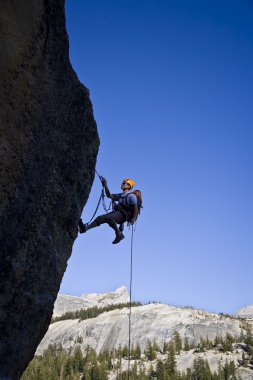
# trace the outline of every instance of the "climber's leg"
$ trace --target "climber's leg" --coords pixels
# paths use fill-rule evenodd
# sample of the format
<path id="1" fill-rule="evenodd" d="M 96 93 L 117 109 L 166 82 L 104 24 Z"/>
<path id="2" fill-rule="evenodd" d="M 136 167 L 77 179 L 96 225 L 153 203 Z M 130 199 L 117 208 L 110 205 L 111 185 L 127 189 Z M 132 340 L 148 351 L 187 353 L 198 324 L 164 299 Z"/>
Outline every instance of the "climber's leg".
<path id="1" fill-rule="evenodd" d="M 126 220 L 125 216 L 119 211 L 115 211 L 114 213 L 108 214 L 107 215 L 106 221 L 110 227 L 114 229 L 116 235 L 115 238 L 112 243 L 115 244 L 119 243 L 120 241 L 124 239 L 124 235 L 123 234 L 118 227 L 117 223 L 118 224 L 121 224 L 125 222 Z"/>
<path id="2" fill-rule="evenodd" d="M 104 214 L 96 218 L 92 223 L 87 225 L 83 224 L 82 220 L 80 218 L 79 227 L 80 233 L 86 232 L 88 230 L 97 227 L 102 224 L 107 223 L 110 227 L 114 229 L 116 236 L 115 241 L 114 239 L 113 244 L 115 244 L 122 240 L 125 237 L 119 229 L 117 225 L 123 223 L 127 220 L 125 218 L 120 211 L 116 211 L 106 214 Z"/>

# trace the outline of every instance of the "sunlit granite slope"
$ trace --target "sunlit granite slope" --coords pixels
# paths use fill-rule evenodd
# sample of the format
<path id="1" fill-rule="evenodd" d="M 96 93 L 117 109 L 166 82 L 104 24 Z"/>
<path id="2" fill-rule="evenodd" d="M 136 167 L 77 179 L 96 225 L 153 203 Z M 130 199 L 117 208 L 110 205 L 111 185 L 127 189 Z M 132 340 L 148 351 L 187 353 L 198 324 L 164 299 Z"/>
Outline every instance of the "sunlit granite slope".
<path id="1" fill-rule="evenodd" d="M 249 305 L 247 306 L 242 308 L 237 311 L 236 310 L 235 316 L 236 316 L 244 318 L 253 318 L 253 305 Z"/>
<path id="2" fill-rule="evenodd" d="M 146 346 L 147 342 L 155 340 L 158 344 L 162 345 L 164 341 L 169 341 L 172 337 L 174 332 L 178 331 L 182 338 L 188 337 L 189 342 L 196 343 L 203 337 L 208 337 L 211 341 L 217 336 L 224 336 L 228 333 L 234 336 L 240 336 L 241 330 L 241 321 L 234 318 L 229 318 L 224 316 L 187 308 L 181 308 L 160 304 L 151 304 L 132 308 L 132 334 L 131 336 L 133 345 L 139 343 L 142 349 Z M 90 344 L 98 353 L 106 349 L 110 350 L 121 345 L 122 347 L 128 344 L 128 331 L 129 311 L 127 307 L 123 309 L 111 311 L 100 315 L 96 318 L 82 321 L 76 320 L 71 320 L 61 321 L 51 324 L 47 333 L 38 348 L 37 353 L 40 354 L 47 348 L 49 344 L 62 344 L 63 348 L 66 349 L 79 345 L 83 348 Z"/>
<path id="3" fill-rule="evenodd" d="M 73 296 L 60 294 L 58 295 L 54 306 L 54 310 L 53 315 L 54 317 L 62 315 L 67 312 L 80 310 L 81 309 L 85 309 L 96 306 L 99 307 L 104 307 L 109 305 L 113 305 L 121 303 L 125 303 L 129 302 L 129 296 L 126 287 L 123 286 L 119 288 L 114 292 L 111 292 L 99 294 L 95 293 L 89 294 L 85 294 L 80 297 Z"/>

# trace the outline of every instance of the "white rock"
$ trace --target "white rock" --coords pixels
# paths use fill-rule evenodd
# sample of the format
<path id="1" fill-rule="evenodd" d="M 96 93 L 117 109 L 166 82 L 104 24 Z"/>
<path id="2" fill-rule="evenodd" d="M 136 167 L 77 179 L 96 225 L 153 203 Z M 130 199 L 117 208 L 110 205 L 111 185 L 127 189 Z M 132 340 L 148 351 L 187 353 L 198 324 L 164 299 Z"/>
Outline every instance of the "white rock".
<path id="1" fill-rule="evenodd" d="M 218 372 L 219 362 L 223 368 L 227 360 L 228 364 L 233 361 L 236 367 L 238 366 L 239 362 L 242 358 L 242 351 L 237 350 L 237 352 L 230 353 L 232 352 L 223 353 L 212 350 L 207 350 L 209 351 L 198 353 L 194 353 L 192 349 L 191 351 L 187 352 L 181 352 L 181 354 L 177 356 L 177 367 L 181 372 L 187 370 L 187 368 L 193 368 L 194 360 L 200 358 L 208 361 L 210 368 L 212 372 Z"/>
<path id="2" fill-rule="evenodd" d="M 99 308 L 100 307 L 104 307 L 110 305 L 118 304 L 121 303 L 125 303 L 129 302 L 129 295 L 126 287 L 123 286 L 119 288 L 114 292 L 98 294 L 96 293 L 89 294 L 85 294 L 81 296 L 82 299 L 88 301 L 96 302 Z"/>
<path id="3" fill-rule="evenodd" d="M 129 302 L 129 296 L 126 287 L 122 286 L 114 292 L 98 294 L 97 293 L 89 294 L 85 294 L 79 297 L 68 295 L 59 294 L 55 302 L 53 314 L 53 317 L 57 317 L 62 315 L 67 312 L 72 312 L 96 306 L 99 307 L 103 307 L 116 304 Z"/>
<path id="4" fill-rule="evenodd" d="M 240 309 L 237 312 L 236 310 L 235 316 L 246 318 L 253 318 L 253 305 L 249 305 L 245 307 Z"/>
<path id="5" fill-rule="evenodd" d="M 236 377 L 241 380 L 253 380 L 253 370 L 249 368 L 241 367 L 237 369 L 236 373 Z"/>
<path id="6" fill-rule="evenodd" d="M 219 315 L 186 308 L 181 308 L 160 304 L 151 304 L 132 308 L 131 325 L 131 337 L 133 345 L 139 344 L 143 350 L 149 341 L 155 340 L 161 347 L 165 341 L 170 341 L 175 331 L 179 332 L 182 338 L 188 338 L 190 343 L 197 343 L 201 337 L 214 340 L 216 336 L 224 336 L 228 333 L 234 336 L 240 336 L 241 330 L 240 321 L 236 319 L 228 318 Z M 63 348 L 66 349 L 80 345 L 83 351 L 88 344 L 98 352 L 106 349 L 110 350 L 121 345 L 122 347 L 128 344 L 128 334 L 129 312 L 128 308 L 107 312 L 102 314 L 96 318 L 82 321 L 74 320 L 59 321 L 50 325 L 49 329 L 38 348 L 37 353 L 40 354 L 47 348 L 50 343 L 62 344 Z M 76 343 L 81 340 L 83 343 Z"/>

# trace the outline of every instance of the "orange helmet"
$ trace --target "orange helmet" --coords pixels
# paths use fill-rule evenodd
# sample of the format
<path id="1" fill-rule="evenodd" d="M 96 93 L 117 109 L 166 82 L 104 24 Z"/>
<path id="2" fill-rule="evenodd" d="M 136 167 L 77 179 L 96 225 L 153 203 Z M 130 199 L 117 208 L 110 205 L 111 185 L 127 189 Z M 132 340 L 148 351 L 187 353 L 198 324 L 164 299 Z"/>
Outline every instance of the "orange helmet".
<path id="1" fill-rule="evenodd" d="M 131 179 L 127 178 L 123 180 L 122 183 L 124 183 L 124 182 L 128 184 L 130 187 L 131 190 L 134 186 L 134 181 Z"/>

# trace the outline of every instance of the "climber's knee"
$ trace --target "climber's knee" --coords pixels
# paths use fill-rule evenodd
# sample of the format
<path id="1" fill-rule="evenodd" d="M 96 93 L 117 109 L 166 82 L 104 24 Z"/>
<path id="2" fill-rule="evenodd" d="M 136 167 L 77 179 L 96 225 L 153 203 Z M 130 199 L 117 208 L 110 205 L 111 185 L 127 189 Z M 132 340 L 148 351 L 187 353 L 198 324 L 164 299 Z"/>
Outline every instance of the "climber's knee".
<path id="1" fill-rule="evenodd" d="M 96 222 L 97 226 L 98 226 L 104 223 L 107 223 L 106 216 L 107 215 L 100 215 L 102 216 L 98 216 L 95 220 L 94 222 Z"/>

